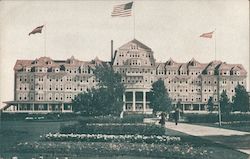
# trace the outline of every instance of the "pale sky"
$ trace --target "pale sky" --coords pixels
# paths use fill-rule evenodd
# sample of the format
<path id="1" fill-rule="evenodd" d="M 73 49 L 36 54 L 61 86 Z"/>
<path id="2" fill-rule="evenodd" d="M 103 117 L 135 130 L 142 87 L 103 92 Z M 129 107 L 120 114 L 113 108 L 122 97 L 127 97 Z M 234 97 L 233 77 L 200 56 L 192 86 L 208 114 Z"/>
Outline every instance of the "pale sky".
<path id="1" fill-rule="evenodd" d="M 3 104 L 2 101 L 14 100 L 14 73 L 13 68 L 17 59 L 34 59 L 45 55 L 44 50 L 44 43 L 45 33 L 27 36 L 35 27 L 46 24 L 46 44 L 47 48 L 46 55 L 54 59 L 64 60 L 73 56 L 81 60 L 87 61 L 93 59 L 97 56 L 101 60 L 110 60 L 110 40 L 114 39 L 114 50 L 127 42 L 133 39 L 133 35 L 134 17 L 116 18 L 111 17 L 112 8 L 115 5 L 126 3 L 131 1 L 110 1 L 99 0 L 93 1 L 32 1 L 0 1 L 0 93 L 0 108 Z M 216 44 L 217 59 L 229 63 L 241 63 L 249 73 L 249 0 L 160 0 L 154 1 L 146 0 L 136 0 L 132 10 L 135 11 L 135 38 L 150 47 L 154 52 L 155 59 L 159 62 L 166 62 L 170 57 L 177 62 L 186 62 L 193 58 L 193 57 L 200 62 L 207 63 L 215 59 L 214 50 L 215 38 L 211 39 L 206 39 L 198 37 L 203 33 L 212 31 L 216 28 Z"/>

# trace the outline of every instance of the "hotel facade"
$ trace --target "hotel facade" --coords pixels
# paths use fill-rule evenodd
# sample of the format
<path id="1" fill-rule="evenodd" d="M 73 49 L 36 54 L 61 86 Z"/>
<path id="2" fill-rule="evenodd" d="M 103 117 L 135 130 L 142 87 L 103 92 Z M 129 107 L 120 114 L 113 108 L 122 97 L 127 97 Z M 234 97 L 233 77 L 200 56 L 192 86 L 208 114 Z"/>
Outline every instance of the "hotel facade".
<path id="1" fill-rule="evenodd" d="M 135 39 L 119 47 L 113 54 L 113 45 L 111 48 L 111 61 L 102 61 L 97 58 L 91 61 L 82 61 L 72 57 L 66 60 L 54 60 L 48 57 L 43 57 L 33 60 L 17 60 L 14 69 L 14 76 L 15 80 L 14 87 L 14 100 L 6 102 L 6 106 L 4 107 L 4 111 L 17 112 L 39 113 L 46 112 L 72 112 L 72 101 L 79 93 L 84 92 L 93 87 L 97 87 L 98 81 L 94 76 L 93 71 L 97 65 L 109 64 L 114 70 L 122 75 L 122 82 L 127 90 L 123 96 L 124 104 L 124 111 L 138 113 L 153 113 L 149 106 L 149 92 L 153 83 L 160 79 L 164 81 L 165 85 L 173 104 L 175 104 L 180 101 L 183 112 L 196 112 L 207 111 L 207 103 L 209 98 L 212 97 L 215 105 L 218 103 L 218 96 L 225 90 L 231 102 L 235 92 L 235 87 L 239 84 L 246 87 L 246 82 L 247 72 L 241 64 L 230 64 L 220 61 L 212 61 L 208 63 L 201 63 L 194 59 L 184 63 L 177 62 L 170 58 L 168 61 L 159 63 L 154 58 L 153 50 L 139 41 Z"/>

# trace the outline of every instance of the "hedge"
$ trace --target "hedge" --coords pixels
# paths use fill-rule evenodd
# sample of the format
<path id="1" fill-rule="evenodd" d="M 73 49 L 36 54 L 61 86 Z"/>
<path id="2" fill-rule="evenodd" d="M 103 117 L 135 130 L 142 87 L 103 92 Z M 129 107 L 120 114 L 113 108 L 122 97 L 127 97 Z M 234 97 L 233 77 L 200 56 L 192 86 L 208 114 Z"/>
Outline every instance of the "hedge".
<path id="1" fill-rule="evenodd" d="M 126 115 L 128 116 L 124 116 L 124 118 L 115 117 L 111 116 L 105 116 L 89 117 L 80 117 L 78 120 L 78 121 L 80 124 L 95 123 L 143 123 L 144 116 L 142 115 Z"/>
<path id="2" fill-rule="evenodd" d="M 77 124 L 73 125 L 67 125 L 61 126 L 60 131 L 60 133 L 65 134 L 73 133 L 78 134 L 98 134 L 117 135 L 128 135 L 132 134 L 145 135 L 164 135 L 165 133 L 165 128 L 157 125 L 141 124 L 85 124 L 83 125 Z"/>
<path id="3" fill-rule="evenodd" d="M 184 114 L 183 117 L 186 118 L 186 122 L 195 123 L 214 123 L 218 122 L 218 114 L 214 114 L 210 113 L 212 114 Z M 222 120 L 222 122 L 226 122 L 241 121 L 250 121 L 250 114 L 222 114 L 221 118 Z"/>

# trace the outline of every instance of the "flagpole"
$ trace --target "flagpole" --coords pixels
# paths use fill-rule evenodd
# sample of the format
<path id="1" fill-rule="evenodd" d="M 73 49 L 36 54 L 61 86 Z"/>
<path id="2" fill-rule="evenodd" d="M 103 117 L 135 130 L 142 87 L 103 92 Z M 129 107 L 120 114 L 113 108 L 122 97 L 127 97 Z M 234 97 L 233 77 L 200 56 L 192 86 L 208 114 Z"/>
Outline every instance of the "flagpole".
<path id="1" fill-rule="evenodd" d="M 134 7 L 133 14 L 133 27 L 134 31 L 133 29 L 134 32 L 133 37 L 135 40 L 135 0 L 133 2 Z"/>
<path id="2" fill-rule="evenodd" d="M 249 51 L 248 49 L 249 53 L 249 71 L 248 69 L 249 73 L 248 71 L 248 76 L 249 80 L 248 78 L 249 82 L 248 84 L 249 90 L 248 90 L 250 93 L 250 44 L 249 47 Z M 250 0 L 249 1 L 249 6 L 248 11 L 249 9 L 249 16 L 250 14 Z M 248 29 L 249 33 L 249 38 L 250 36 L 250 32 Z M 250 20 L 249 22 L 249 27 L 250 25 Z"/>
<path id="3" fill-rule="evenodd" d="M 44 56 L 46 56 L 46 23 L 44 23 Z"/>
<path id="4" fill-rule="evenodd" d="M 214 33 L 215 37 L 214 40 L 215 38 L 214 42 L 214 46 L 215 56 L 215 60 L 217 60 L 216 49 L 216 27 L 214 31 L 215 35 Z"/>
<path id="5" fill-rule="evenodd" d="M 219 125 L 221 128 L 221 113 L 220 98 L 220 72 L 218 72 L 218 78 L 217 87 L 218 99 L 217 97 L 218 103 L 218 115 Z M 215 60 L 217 60 L 216 53 L 216 37 L 217 39 L 216 34 L 216 27 L 214 31 L 215 35 L 214 33 L 215 37 L 214 35 L 215 39 L 214 37 L 215 40 L 214 41 L 214 46 L 215 56 Z"/>

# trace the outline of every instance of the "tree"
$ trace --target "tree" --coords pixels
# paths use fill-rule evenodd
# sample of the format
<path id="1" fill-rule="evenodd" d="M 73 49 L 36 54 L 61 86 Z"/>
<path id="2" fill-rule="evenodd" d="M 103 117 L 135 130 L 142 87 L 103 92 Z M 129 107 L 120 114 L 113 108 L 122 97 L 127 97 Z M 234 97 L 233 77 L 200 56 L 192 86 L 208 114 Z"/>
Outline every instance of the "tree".
<path id="1" fill-rule="evenodd" d="M 118 116 L 121 112 L 123 108 L 123 99 L 122 99 L 125 89 L 125 88 L 121 82 L 121 75 L 118 73 L 114 72 L 114 71 L 111 66 L 106 65 L 102 65 L 104 66 L 96 66 L 95 71 L 94 69 L 94 74 L 96 78 L 99 82 L 97 86 L 99 87 L 97 88 L 93 88 L 90 90 L 86 92 L 79 94 L 73 101 L 73 106 L 75 111 L 79 111 L 87 115 L 108 115 L 110 114 Z"/>
<path id="2" fill-rule="evenodd" d="M 98 81 L 99 80 L 100 81 L 98 85 L 99 87 L 104 89 L 105 88 L 107 99 L 107 106 L 105 107 L 109 113 L 110 112 L 112 113 L 110 114 L 119 115 L 123 109 L 123 95 L 125 92 L 125 88 L 123 84 L 121 81 L 122 75 L 117 72 L 115 72 L 111 66 L 107 65 L 102 65 L 104 66 L 97 66 L 95 70 L 94 69 L 94 73 Z"/>
<path id="3" fill-rule="evenodd" d="M 231 112 L 231 105 L 229 101 L 229 99 L 225 90 L 223 90 L 222 94 L 221 92 L 220 101 L 220 108 L 222 113 L 227 113 Z"/>
<path id="4" fill-rule="evenodd" d="M 207 104 L 209 112 L 215 111 L 214 110 L 214 108 L 213 97 L 210 97 Z"/>
<path id="5" fill-rule="evenodd" d="M 233 110 L 236 111 L 246 112 L 249 111 L 249 97 L 247 92 L 244 86 L 242 85 L 240 85 L 238 84 L 235 89 L 235 96 L 233 98 Z"/>
<path id="6" fill-rule="evenodd" d="M 150 93 L 150 106 L 153 110 L 154 114 L 155 113 L 158 111 L 162 111 L 169 112 L 172 108 L 171 99 L 170 99 L 167 91 L 164 84 L 164 81 L 160 79 L 152 84 L 152 87 Z"/>

